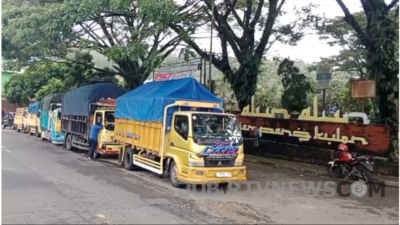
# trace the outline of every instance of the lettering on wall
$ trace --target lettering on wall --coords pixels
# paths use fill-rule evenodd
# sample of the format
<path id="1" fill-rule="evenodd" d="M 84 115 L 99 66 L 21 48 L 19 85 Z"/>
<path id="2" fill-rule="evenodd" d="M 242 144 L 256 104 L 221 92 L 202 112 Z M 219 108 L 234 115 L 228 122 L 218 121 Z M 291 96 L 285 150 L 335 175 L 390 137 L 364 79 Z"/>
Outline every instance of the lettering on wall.
<path id="1" fill-rule="evenodd" d="M 302 110 L 299 114 L 290 115 L 286 109 L 267 108 L 265 112 L 260 112 L 260 108 L 255 108 L 254 97 L 252 99 L 252 104 L 244 108 L 238 117 L 241 124 L 242 131 L 244 138 L 253 138 L 256 134 L 258 139 L 280 144 L 292 144 L 307 147 L 311 147 L 336 150 L 338 144 L 343 143 L 349 144 L 352 151 L 387 157 L 392 148 L 390 132 L 389 127 L 385 125 L 371 124 L 368 117 L 365 113 L 359 112 L 341 113 L 338 109 L 331 116 L 327 116 L 325 111 L 318 112 L 318 100 L 316 95 L 313 100 L 313 106 Z M 255 141 L 253 146 L 259 146 L 260 141 Z M 351 121 L 350 118 L 358 118 L 358 121 Z"/>
<path id="2" fill-rule="evenodd" d="M 247 131 L 254 131 L 258 130 L 258 134 L 261 139 L 262 135 L 263 134 L 282 135 L 286 135 L 290 137 L 294 137 L 298 138 L 299 142 L 307 142 L 311 140 L 311 139 L 316 140 L 327 141 L 329 145 L 333 142 L 355 144 L 357 141 L 363 145 L 368 145 L 369 143 L 365 137 L 359 137 L 354 135 L 350 137 L 341 134 L 340 128 L 336 128 L 336 133 L 330 135 L 324 132 L 320 132 L 318 126 L 315 126 L 313 133 L 306 131 L 301 131 L 300 128 L 296 131 L 288 130 L 290 129 L 277 128 L 261 127 L 263 126 L 258 127 L 244 124 L 246 125 L 242 125 L 242 130 Z"/>

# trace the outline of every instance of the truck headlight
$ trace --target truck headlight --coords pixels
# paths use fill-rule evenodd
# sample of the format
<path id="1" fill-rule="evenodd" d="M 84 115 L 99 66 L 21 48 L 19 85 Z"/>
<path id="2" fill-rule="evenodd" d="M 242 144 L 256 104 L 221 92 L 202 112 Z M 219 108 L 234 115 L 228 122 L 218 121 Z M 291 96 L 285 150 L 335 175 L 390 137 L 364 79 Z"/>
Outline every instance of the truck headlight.
<path id="1" fill-rule="evenodd" d="M 235 161 L 234 166 L 242 166 L 243 165 L 243 161 Z"/>
<path id="2" fill-rule="evenodd" d="M 189 161 L 189 166 L 192 167 L 204 167 L 204 162 L 199 162 Z"/>
<path id="3" fill-rule="evenodd" d="M 189 156 L 189 167 L 203 167 L 205 166 L 204 161 L 195 154 L 191 153 Z"/>

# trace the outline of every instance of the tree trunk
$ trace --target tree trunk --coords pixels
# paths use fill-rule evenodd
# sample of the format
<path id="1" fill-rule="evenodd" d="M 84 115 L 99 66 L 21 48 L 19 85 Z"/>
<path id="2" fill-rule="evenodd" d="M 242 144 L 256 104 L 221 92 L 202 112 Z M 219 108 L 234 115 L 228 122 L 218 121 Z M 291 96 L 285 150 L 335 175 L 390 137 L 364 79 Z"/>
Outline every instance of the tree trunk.
<path id="1" fill-rule="evenodd" d="M 245 107 L 250 104 L 252 98 L 255 94 L 257 84 L 258 70 L 259 69 L 256 63 L 246 63 L 241 66 L 239 70 L 234 73 L 231 80 L 228 79 L 229 82 L 237 100 L 238 105 L 241 111 Z"/>
<path id="2" fill-rule="evenodd" d="M 143 84 L 150 74 L 150 72 L 146 72 L 146 69 L 143 67 L 139 67 L 136 62 L 126 61 L 119 61 L 121 62 L 117 62 L 117 63 L 119 67 L 119 71 L 125 82 L 125 88 L 128 92 L 129 91 Z"/>

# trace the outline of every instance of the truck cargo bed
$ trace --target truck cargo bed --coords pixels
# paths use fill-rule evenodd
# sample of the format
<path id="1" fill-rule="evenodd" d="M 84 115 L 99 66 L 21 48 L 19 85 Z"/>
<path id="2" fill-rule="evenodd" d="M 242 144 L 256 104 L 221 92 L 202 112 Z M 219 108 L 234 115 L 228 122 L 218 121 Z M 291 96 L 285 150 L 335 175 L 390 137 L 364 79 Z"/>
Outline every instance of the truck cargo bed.
<path id="1" fill-rule="evenodd" d="M 89 124 L 93 124 L 92 123 L 94 117 L 93 115 L 87 116 L 81 116 L 67 115 L 63 115 L 62 118 L 62 131 L 83 136 L 88 139 Z"/>
<path id="2" fill-rule="evenodd" d="M 128 119 L 116 118 L 115 123 L 115 128 L 114 130 L 115 134 L 114 138 L 117 142 L 121 143 L 128 144 L 137 149 L 146 149 L 154 152 L 158 152 L 160 151 L 163 138 L 162 137 L 162 122 L 157 121 L 153 122 L 147 122 L 139 121 Z"/>

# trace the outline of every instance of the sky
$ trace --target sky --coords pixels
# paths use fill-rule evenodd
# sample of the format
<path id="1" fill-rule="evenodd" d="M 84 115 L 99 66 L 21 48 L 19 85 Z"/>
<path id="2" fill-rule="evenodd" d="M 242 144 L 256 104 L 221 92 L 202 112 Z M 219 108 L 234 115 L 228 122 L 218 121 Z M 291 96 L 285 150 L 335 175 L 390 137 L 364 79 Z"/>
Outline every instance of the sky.
<path id="1" fill-rule="evenodd" d="M 279 43 L 275 43 L 266 56 L 270 58 L 278 56 L 281 57 L 289 57 L 293 60 L 302 60 L 311 63 L 319 61 L 321 57 L 325 57 L 338 54 L 341 48 L 336 46 L 332 47 L 325 43 L 328 41 L 319 40 L 318 35 L 312 34 L 308 34 L 295 46 L 290 46 Z M 289 11 L 295 7 L 300 7 L 308 5 L 310 2 L 319 5 L 319 7 L 313 11 L 318 14 L 324 14 L 328 18 L 333 18 L 337 16 L 344 16 L 343 12 L 335 0 L 287 0 L 284 7 L 285 10 Z M 361 11 L 361 5 L 360 0 L 343 0 L 351 13 Z M 210 50 L 210 38 L 204 38 L 196 41 L 202 49 Z M 213 52 L 221 52 L 220 42 L 217 38 L 213 38 Z M 289 13 L 282 17 L 282 22 L 289 22 L 297 18 Z M 229 52 L 230 57 L 234 57 L 233 53 Z M 200 37 L 205 37 L 210 34 L 205 34 Z"/>

